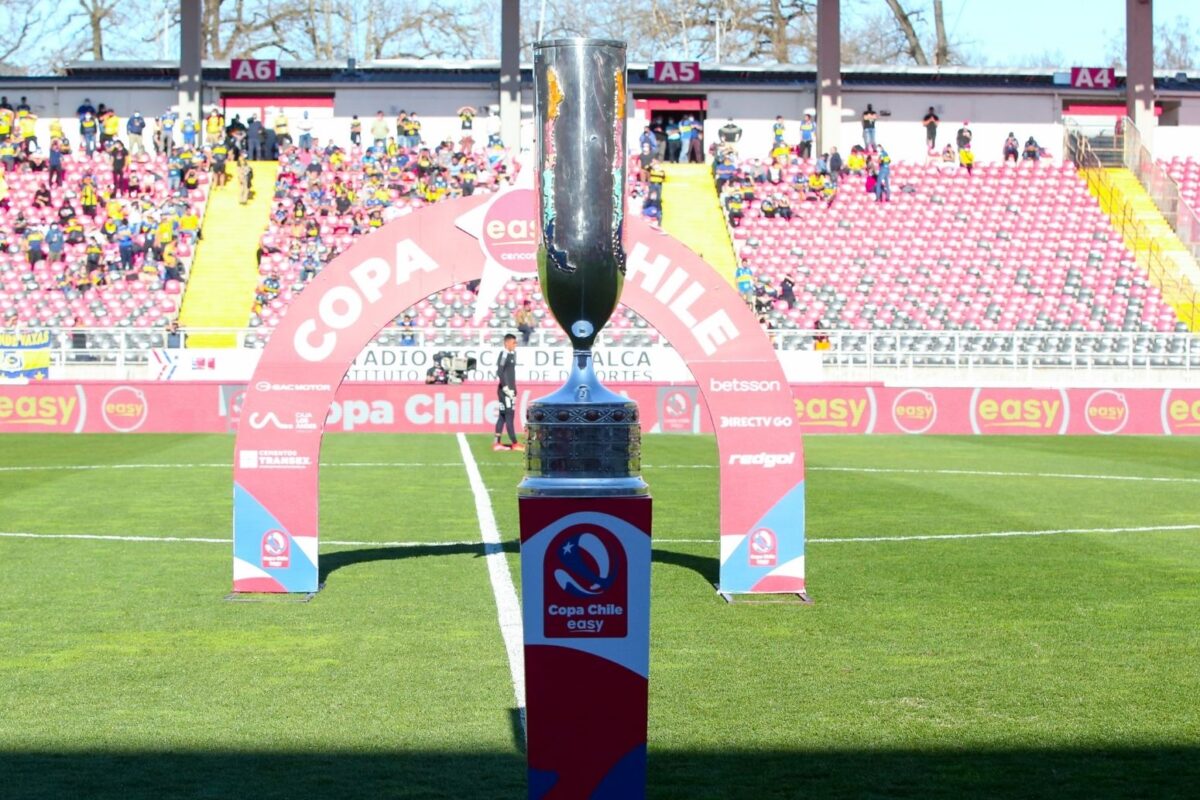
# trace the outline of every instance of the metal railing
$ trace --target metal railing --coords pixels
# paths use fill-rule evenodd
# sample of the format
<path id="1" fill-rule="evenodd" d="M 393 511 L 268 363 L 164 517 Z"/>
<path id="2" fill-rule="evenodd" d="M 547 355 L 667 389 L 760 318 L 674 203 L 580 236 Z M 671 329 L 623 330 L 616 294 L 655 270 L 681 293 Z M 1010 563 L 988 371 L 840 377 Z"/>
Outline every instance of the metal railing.
<path id="1" fill-rule="evenodd" d="M 1097 198 L 1102 209 L 1108 213 L 1127 245 L 1144 260 L 1144 266 L 1153 282 L 1160 290 L 1165 301 L 1175 309 L 1181 321 L 1194 330 L 1200 323 L 1200 290 L 1181 270 L 1176 260 L 1181 254 L 1166 248 L 1145 222 L 1132 202 L 1118 191 L 1107 170 L 1105 161 L 1092 145 L 1092 139 L 1079 131 L 1068 131 L 1068 153 L 1076 167 L 1085 178 L 1090 189 Z M 1148 176 L 1152 168 L 1158 169 L 1137 139 L 1136 162 Z M 1123 145 L 1121 152 L 1123 164 L 1128 147 Z M 1175 216 L 1179 217 L 1180 206 L 1173 204 Z M 1126 131 L 1134 127 L 1127 120 L 1123 126 Z M 1134 138 L 1126 134 L 1122 141 L 1128 143 Z M 1164 172 L 1161 177 L 1174 184 Z M 1159 185 L 1165 185 L 1161 179 L 1155 179 Z M 1137 174 L 1137 169 L 1130 165 L 1130 170 Z"/>
<path id="2" fill-rule="evenodd" d="M 1078 372 L 1114 370 L 1160 370 L 1200 374 L 1200 335 L 1189 333 L 1053 331 L 877 331 L 777 329 L 769 332 L 777 351 L 817 351 L 817 336 L 827 337 L 829 348 L 820 350 L 824 367 L 892 371 L 896 369 L 931 368 L 939 370 L 1052 370 Z M 193 329 L 184 333 L 182 341 L 169 341 L 165 330 L 105 329 L 55 330 L 52 336 L 52 367 L 67 367 L 77 376 L 123 379 L 141 373 L 156 360 L 154 349 L 168 349 L 181 358 L 207 351 L 186 349 L 187 336 L 200 333 L 221 333 L 234 336 L 240 349 L 261 349 L 271 332 L 266 329 Z M 371 343 L 384 346 L 440 348 L 500 348 L 507 328 L 461 329 L 387 327 Z M 670 346 L 651 329 L 605 331 L 601 335 L 602 347 Z M 547 328 L 534 331 L 530 345 L 566 346 L 563 333 Z"/>
<path id="3" fill-rule="evenodd" d="M 1154 158 L 1151 152 L 1144 146 L 1140 132 L 1132 120 L 1125 119 L 1123 123 L 1126 134 L 1124 138 L 1124 164 L 1136 175 L 1168 222 L 1194 259 L 1200 259 L 1200 218 L 1184 198 L 1178 184 Z"/>

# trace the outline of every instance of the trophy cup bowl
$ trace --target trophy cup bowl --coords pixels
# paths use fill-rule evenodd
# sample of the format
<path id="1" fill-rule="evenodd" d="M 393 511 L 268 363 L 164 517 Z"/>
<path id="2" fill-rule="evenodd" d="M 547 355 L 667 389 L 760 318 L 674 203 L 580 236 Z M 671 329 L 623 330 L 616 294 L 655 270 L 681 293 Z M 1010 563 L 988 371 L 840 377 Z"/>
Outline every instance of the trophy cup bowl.
<path id="1" fill-rule="evenodd" d="M 519 496 L 641 496 L 649 492 L 640 475 L 640 428 L 636 403 L 603 387 L 595 374 L 592 347 L 619 302 L 626 268 L 623 235 L 625 178 L 626 48 L 623 42 L 592 39 L 561 39 L 540 42 L 534 45 L 534 77 L 538 131 L 535 162 L 539 222 L 538 267 L 542 291 L 553 316 L 566 333 L 573 349 L 570 375 L 562 388 L 531 403 L 526 414 L 526 475 L 518 490 Z"/>

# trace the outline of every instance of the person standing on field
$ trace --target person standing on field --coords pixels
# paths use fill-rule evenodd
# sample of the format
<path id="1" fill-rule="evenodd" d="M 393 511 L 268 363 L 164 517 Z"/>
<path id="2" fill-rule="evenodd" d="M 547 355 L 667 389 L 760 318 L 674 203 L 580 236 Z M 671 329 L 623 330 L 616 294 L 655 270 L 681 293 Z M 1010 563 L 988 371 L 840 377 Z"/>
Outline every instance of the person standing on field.
<path id="1" fill-rule="evenodd" d="M 509 450 L 523 451 L 524 447 L 517 439 L 514 426 L 516 389 L 516 355 L 517 337 L 511 333 L 504 336 L 504 348 L 498 356 L 496 373 L 498 380 L 497 395 L 500 404 L 495 428 L 494 451 Z M 506 432 L 509 440 L 508 445 L 501 442 L 502 432 Z"/>

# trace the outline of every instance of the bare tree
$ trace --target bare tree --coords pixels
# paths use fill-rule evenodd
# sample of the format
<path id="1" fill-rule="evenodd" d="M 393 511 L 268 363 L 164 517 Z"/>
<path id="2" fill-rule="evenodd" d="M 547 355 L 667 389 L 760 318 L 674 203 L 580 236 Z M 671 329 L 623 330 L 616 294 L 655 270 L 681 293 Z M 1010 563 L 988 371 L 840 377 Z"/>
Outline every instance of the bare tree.
<path id="1" fill-rule="evenodd" d="M 917 65 L 928 65 L 929 62 L 916 30 L 914 22 L 914 16 L 905 11 L 898 0 L 885 0 L 891 10 L 896 23 L 906 39 L 908 54 Z"/>
<path id="2" fill-rule="evenodd" d="M 1154 64 L 1156 69 L 1167 70 L 1193 70 L 1200 67 L 1200 26 L 1194 28 L 1186 17 L 1181 16 L 1155 26 L 1154 35 Z M 1106 59 L 1110 66 L 1121 69 L 1126 65 L 1126 29 L 1122 27 L 1109 39 Z"/>
<path id="3" fill-rule="evenodd" d="M 22 2 L 22 0 L 3 0 L 0 4 L 0 74 L 21 74 L 27 66 L 14 63 L 14 56 L 22 52 L 28 43 L 34 36 L 42 20 L 35 3 Z"/>

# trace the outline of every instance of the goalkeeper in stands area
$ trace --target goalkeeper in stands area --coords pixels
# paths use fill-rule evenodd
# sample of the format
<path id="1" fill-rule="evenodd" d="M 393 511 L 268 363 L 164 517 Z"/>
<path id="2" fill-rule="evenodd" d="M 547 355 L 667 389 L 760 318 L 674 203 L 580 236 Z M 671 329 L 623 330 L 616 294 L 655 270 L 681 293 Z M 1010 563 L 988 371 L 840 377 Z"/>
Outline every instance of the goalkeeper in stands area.
<path id="1" fill-rule="evenodd" d="M 516 390 L 516 357 L 515 352 L 517 344 L 516 336 L 508 333 L 504 338 L 504 347 L 497 359 L 498 397 L 500 405 L 495 430 L 494 451 L 503 450 L 523 451 L 524 447 L 517 439 L 514 426 Z M 506 430 L 509 441 L 508 445 L 501 442 L 501 433 Z"/>

